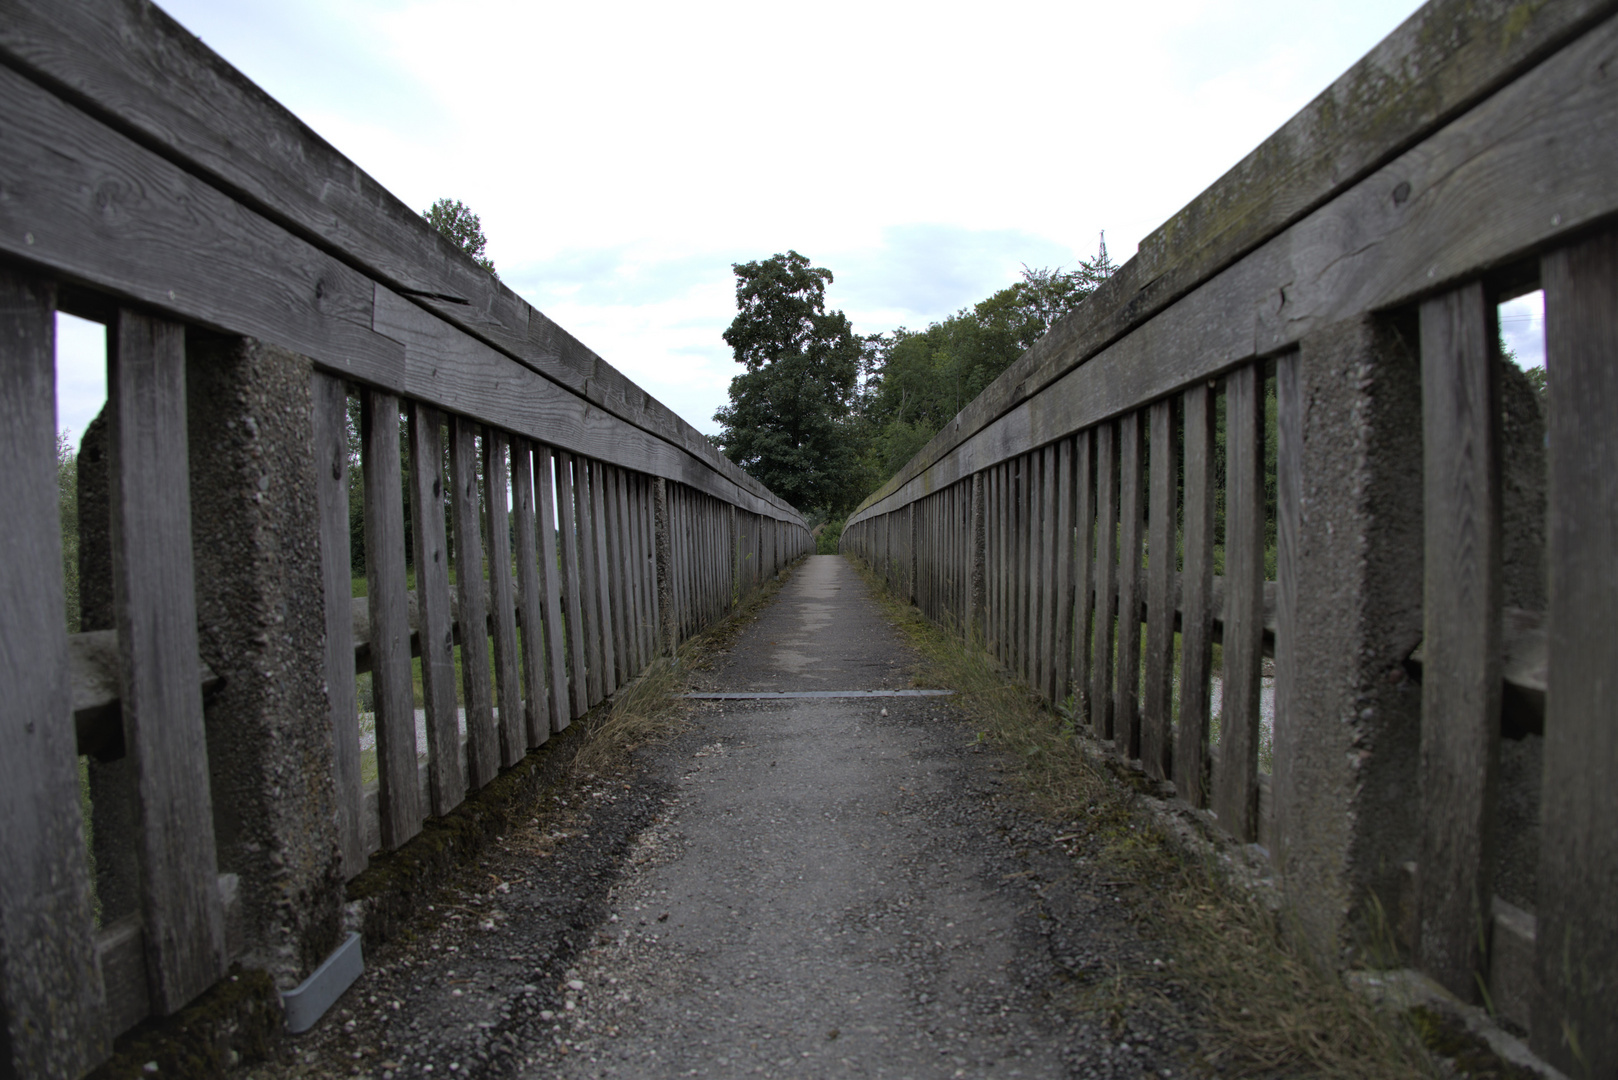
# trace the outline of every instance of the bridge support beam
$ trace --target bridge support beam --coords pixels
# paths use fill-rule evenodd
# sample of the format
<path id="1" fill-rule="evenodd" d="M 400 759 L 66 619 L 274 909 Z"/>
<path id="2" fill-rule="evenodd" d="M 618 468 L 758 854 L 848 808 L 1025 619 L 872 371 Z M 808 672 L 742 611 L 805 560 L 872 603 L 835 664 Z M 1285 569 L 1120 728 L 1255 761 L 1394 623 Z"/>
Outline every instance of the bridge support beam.
<path id="1" fill-rule="evenodd" d="M 1281 594 L 1296 611 L 1340 612 L 1341 618 L 1290 620 L 1291 647 L 1278 654 L 1278 686 L 1273 785 L 1275 858 L 1299 931 L 1324 962 L 1341 964 L 1390 935 L 1409 899 L 1401 867 L 1417 857 L 1420 835 L 1416 786 L 1420 725 L 1420 688 L 1408 677 L 1403 663 L 1422 639 L 1422 470 L 1420 369 L 1413 328 L 1364 317 L 1330 326 L 1302 340 L 1296 359 L 1296 386 L 1285 395 L 1301 415 L 1281 418 L 1281 429 L 1300 433 L 1281 451 L 1295 456 L 1280 466 L 1295 479 L 1296 505 L 1280 507 L 1297 527 L 1290 560 L 1283 557 Z"/>

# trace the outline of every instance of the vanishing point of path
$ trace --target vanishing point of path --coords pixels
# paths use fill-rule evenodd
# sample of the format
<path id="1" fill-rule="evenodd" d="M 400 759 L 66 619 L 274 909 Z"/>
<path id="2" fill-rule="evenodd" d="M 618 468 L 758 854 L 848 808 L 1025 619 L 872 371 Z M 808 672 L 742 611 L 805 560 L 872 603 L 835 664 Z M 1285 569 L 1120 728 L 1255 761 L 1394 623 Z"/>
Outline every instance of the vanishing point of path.
<path id="1" fill-rule="evenodd" d="M 325 1040 L 344 1067 L 336 1075 L 573 1077 L 1162 1077 L 1186 1075 L 1196 1042 L 1173 1002 L 1108 999 L 1120 976 L 1160 969 L 1162 955 L 1127 920 L 1107 881 L 1063 851 L 1052 829 L 1022 812 L 995 754 L 985 751 L 944 697 L 694 701 L 682 732 L 637 752 L 631 774 L 587 780 L 569 798 L 583 815 L 568 839 L 540 851 L 515 840 L 478 870 L 443 928 L 407 947 L 383 951 L 354 992 L 348 1041 Z M 917 660 L 842 557 L 812 556 L 686 689 L 707 692 L 901 689 L 910 686 Z"/>

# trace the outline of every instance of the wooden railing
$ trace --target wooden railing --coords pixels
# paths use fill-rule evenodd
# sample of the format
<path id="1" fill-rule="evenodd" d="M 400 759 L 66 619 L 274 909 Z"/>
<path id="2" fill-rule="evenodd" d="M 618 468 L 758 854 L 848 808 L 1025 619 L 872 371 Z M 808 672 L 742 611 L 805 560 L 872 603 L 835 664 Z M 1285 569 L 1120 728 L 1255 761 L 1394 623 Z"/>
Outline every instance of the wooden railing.
<path id="1" fill-rule="evenodd" d="M 345 880 L 455 807 L 813 546 L 799 514 L 724 458 L 696 431 L 500 284 L 194 38 L 144 0 L 67 4 L 7 0 L 0 16 L 0 462 L 0 597 L 0 739 L 0 1075 L 75 1077 L 105 1057 L 113 1037 L 147 1016 L 172 1014 L 217 981 L 233 958 L 265 967 L 286 990 L 338 943 Z M 67 634 L 56 478 L 53 319 L 62 310 L 107 324 L 109 397 L 103 451 L 80 474 L 106 483 L 80 499 L 84 578 L 84 633 Z M 358 412 L 365 598 L 357 601 L 351 563 L 350 416 Z M 365 670 L 374 700 L 375 781 L 365 784 L 355 674 Z"/>
<path id="2" fill-rule="evenodd" d="M 849 519 L 841 544 L 934 619 L 981 643 L 1012 672 L 1234 839 L 1261 842 L 1292 905 L 1288 924 L 1334 961 L 1362 966 L 1389 942 L 1450 991 L 1531 1030 L 1535 1049 L 1575 1075 L 1610 1075 L 1618 1064 L 1618 735 L 1611 688 L 1618 641 L 1607 629 L 1618 612 L 1618 178 L 1618 24 L 1612 3 L 1558 3 L 1537 8 L 1434 0 L 1236 168 L 1145 241 L 1136 257 L 1007 371 Z M 1497 304 L 1542 287 L 1547 331 L 1548 421 L 1498 350 Z M 1262 765 L 1266 592 L 1273 596 L 1273 769 Z"/>

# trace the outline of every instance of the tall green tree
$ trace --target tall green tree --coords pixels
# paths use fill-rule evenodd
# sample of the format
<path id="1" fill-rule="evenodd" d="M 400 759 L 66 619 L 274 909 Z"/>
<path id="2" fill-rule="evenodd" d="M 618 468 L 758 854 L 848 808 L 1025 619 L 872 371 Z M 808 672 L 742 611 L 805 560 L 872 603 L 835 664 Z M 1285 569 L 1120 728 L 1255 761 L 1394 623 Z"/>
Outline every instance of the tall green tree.
<path id="1" fill-rule="evenodd" d="M 825 311 L 825 289 L 834 276 L 794 250 L 762 261 L 735 264 L 737 315 L 723 337 L 746 372 L 732 379 L 729 404 L 714 414 L 722 429 L 716 441 L 726 456 L 801 510 L 839 510 L 863 497 L 854 478 L 857 456 L 849 434 L 861 360 L 861 344 L 842 311 Z"/>
<path id="2" fill-rule="evenodd" d="M 471 256 L 476 263 L 491 274 L 495 274 L 495 265 L 485 254 L 487 241 L 482 231 L 480 217 L 460 201 L 441 198 L 423 213 L 424 218 L 438 231 Z"/>

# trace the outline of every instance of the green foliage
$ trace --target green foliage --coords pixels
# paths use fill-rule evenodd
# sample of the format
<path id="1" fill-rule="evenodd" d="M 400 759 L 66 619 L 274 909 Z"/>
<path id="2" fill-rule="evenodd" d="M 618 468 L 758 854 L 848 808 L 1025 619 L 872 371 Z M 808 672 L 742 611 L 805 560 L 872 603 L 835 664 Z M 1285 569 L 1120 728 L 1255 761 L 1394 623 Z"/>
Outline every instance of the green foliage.
<path id="1" fill-rule="evenodd" d="M 493 275 L 495 271 L 494 263 L 485 254 L 487 240 L 482 231 L 480 217 L 460 201 L 441 198 L 423 213 L 424 218 L 438 231 L 468 254 L 481 267 Z"/>
<path id="2" fill-rule="evenodd" d="M 847 518 L 841 516 L 825 523 L 816 537 L 816 553 L 824 555 L 834 555 L 839 553 L 839 542 Z"/>
<path id="3" fill-rule="evenodd" d="M 714 414 L 722 429 L 716 441 L 725 455 L 795 506 L 805 509 L 848 506 L 861 497 L 850 485 L 856 462 L 851 436 L 853 406 L 862 350 L 844 313 L 824 310 L 825 287 L 834 278 L 829 270 L 810 266 L 808 259 L 793 250 L 765 260 L 734 265 L 738 314 L 723 336 L 746 371 L 731 381 L 730 404 Z"/>

